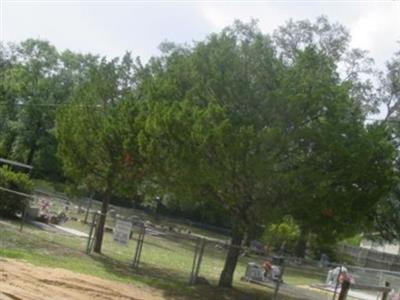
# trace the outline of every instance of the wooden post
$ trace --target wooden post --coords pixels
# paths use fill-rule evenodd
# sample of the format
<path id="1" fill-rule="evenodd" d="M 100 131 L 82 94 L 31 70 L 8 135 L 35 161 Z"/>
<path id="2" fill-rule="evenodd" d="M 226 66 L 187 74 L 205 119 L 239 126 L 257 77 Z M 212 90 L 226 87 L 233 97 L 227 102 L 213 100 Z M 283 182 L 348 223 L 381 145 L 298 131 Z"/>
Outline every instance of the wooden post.
<path id="1" fill-rule="evenodd" d="M 387 288 L 384 292 L 383 290 L 382 296 L 382 300 L 387 300 L 388 298 L 388 297 L 390 290 L 390 284 L 387 280 L 385 283 L 385 287 Z"/>
<path id="2" fill-rule="evenodd" d="M 344 280 L 341 285 L 341 288 L 340 293 L 338 299 L 339 300 L 346 300 L 348 292 L 350 288 L 350 284 L 351 285 L 349 280 Z"/>

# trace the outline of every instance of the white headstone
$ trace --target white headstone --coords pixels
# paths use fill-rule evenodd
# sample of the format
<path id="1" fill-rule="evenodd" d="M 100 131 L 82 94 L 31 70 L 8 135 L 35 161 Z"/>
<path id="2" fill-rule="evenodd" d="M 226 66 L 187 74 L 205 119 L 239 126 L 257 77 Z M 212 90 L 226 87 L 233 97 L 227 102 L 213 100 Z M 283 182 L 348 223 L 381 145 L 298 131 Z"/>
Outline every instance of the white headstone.
<path id="1" fill-rule="evenodd" d="M 130 233 L 132 228 L 132 223 L 120 220 L 117 220 L 116 223 L 113 233 L 113 240 L 116 242 L 123 244 L 127 244 L 129 240 Z"/>
<path id="2" fill-rule="evenodd" d="M 246 271 L 246 277 L 249 279 L 259 281 L 263 281 L 264 277 L 263 274 L 263 270 L 260 266 L 255 263 L 248 263 Z"/>

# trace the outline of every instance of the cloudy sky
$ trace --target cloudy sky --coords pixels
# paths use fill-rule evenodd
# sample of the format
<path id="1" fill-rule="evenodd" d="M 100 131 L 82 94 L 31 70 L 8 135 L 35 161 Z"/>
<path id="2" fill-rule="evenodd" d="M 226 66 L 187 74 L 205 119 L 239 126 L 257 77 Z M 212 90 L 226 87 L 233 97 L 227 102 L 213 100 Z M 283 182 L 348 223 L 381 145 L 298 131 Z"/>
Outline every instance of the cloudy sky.
<path id="1" fill-rule="evenodd" d="M 127 51 L 140 56 L 145 60 L 158 53 L 158 43 L 167 40 L 182 43 L 202 39 L 211 32 L 215 32 L 230 24 L 236 19 L 247 21 L 253 18 L 258 19 L 261 29 L 265 32 L 271 32 L 290 18 L 297 19 L 314 19 L 320 15 L 327 15 L 330 20 L 342 23 L 350 30 L 352 37 L 352 46 L 369 50 L 379 66 L 384 64 L 400 46 L 396 41 L 400 41 L 400 0 L 380 1 L 277 1 L 151 1 L 117 0 L 113 1 L 43 0 L 1 0 L 1 40 L 15 42 L 30 38 L 39 38 L 48 40 L 59 48 L 85 52 L 90 52 L 112 56 L 118 56 Z"/>

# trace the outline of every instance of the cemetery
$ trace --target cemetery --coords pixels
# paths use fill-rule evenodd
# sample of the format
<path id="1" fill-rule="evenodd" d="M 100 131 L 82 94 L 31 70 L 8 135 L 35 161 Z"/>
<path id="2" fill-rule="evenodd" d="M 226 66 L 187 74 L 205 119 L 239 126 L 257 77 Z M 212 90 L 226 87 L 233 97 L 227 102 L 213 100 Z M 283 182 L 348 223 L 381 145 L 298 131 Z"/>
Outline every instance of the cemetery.
<path id="1" fill-rule="evenodd" d="M 0 300 L 386 300 L 400 300 L 400 68 L 399 29 L 400 1 L 226 1 L 53 0 L 0 0 Z"/>
<path id="2" fill-rule="evenodd" d="M 105 240 L 102 255 L 114 264 L 120 264 L 120 271 L 140 275 L 143 269 L 153 269 L 151 276 L 169 280 L 172 273 L 179 285 L 211 287 L 215 285 L 219 271 L 217 265 L 221 268 L 225 256 L 230 247 L 226 236 L 209 236 L 210 232 L 172 223 L 167 226 L 159 218 L 155 219 L 139 211 L 129 211 L 113 205 L 108 212 L 107 222 L 105 226 Z M 332 296 L 339 299 L 384 300 L 395 300 L 399 297 L 400 273 L 349 266 L 348 268 L 342 265 L 332 268 L 335 264 L 323 253 L 320 260 L 312 263 L 319 274 L 316 278 L 300 270 L 308 266 L 296 264 L 291 258 L 269 253 L 261 242 L 253 240 L 248 249 L 244 248 L 239 249 L 243 255 L 236 272 L 239 279 L 236 283 L 247 288 L 256 283 L 260 292 L 265 288 L 274 300 L 285 298 L 290 299 L 326 299 Z M 27 202 L 15 221 L 0 220 L 0 226 L 2 230 L 0 255 L 13 257 L 15 249 L 12 242 L 14 234 L 24 234 L 28 230 L 31 236 L 39 236 L 48 242 L 58 244 L 65 251 L 70 251 L 93 257 L 93 251 L 99 228 L 101 213 L 97 208 L 101 206 L 98 201 L 91 199 L 72 201 L 64 195 L 58 195 L 38 190 L 31 195 L 7 188 L 2 188 L 3 192 L 27 198 Z M 53 293 L 57 293 L 61 286 L 69 286 L 63 293 L 70 293 L 79 300 L 78 294 L 84 298 L 88 296 L 79 291 L 92 291 L 91 283 L 98 279 L 84 278 L 81 285 L 74 287 L 74 283 L 68 283 L 68 275 L 53 275 L 63 277 L 62 283 L 41 278 L 46 271 L 40 270 L 26 285 L 32 284 L 31 291 L 27 288 L 22 296 L 26 299 L 37 298 L 34 290 L 35 280 L 48 282 L 47 293 L 55 283 L 57 287 Z M 23 265 L 11 260 L 4 260 L 2 273 L 5 280 L 0 287 L 4 296 L 17 294 L 13 287 L 20 276 L 10 277 L 7 273 L 7 268 L 20 267 L 22 272 L 36 273 L 35 268 L 30 265 Z M 122 295 L 119 290 L 112 296 L 113 287 L 106 286 L 107 295 L 112 297 L 131 297 Z M 145 299 L 164 299 L 156 289 L 147 295 Z M 130 294 L 144 292 L 126 287 Z M 43 251 L 39 247 L 38 256 Z M 9 164 L 15 164 L 11 161 L 5 162 Z"/>
<path id="3" fill-rule="evenodd" d="M 122 272 L 139 275 L 148 268 L 153 269 L 150 276 L 165 280 L 173 274 L 177 283 L 184 286 L 198 286 L 202 288 L 215 285 L 218 274 L 218 266 L 222 268 L 223 257 L 227 248 L 227 241 L 209 237 L 205 231 L 199 232 L 192 228 L 188 230 L 177 224 L 180 230 L 171 231 L 171 226 L 164 226 L 142 219 L 144 215 L 134 217 L 129 220 L 118 214 L 119 208 L 115 207 L 111 210 L 103 253 L 109 260 L 119 264 Z M 336 293 L 339 298 L 343 275 L 347 274 L 358 283 L 348 293 L 348 299 L 359 299 L 372 300 L 383 296 L 385 291 L 387 300 L 396 300 L 397 291 L 377 285 L 388 277 L 397 285 L 400 281 L 400 274 L 394 273 L 381 278 L 380 282 L 372 282 L 362 269 L 350 268 L 350 273 L 344 266 L 342 272 L 338 268 L 330 270 L 328 265 L 321 270 L 321 262 L 314 261 L 315 270 L 319 270 L 320 277 L 310 276 L 306 266 L 302 266 L 278 256 L 267 257 L 253 246 L 254 254 L 243 256 L 236 272 L 238 279 L 237 284 L 246 290 L 255 285 L 258 292 L 268 292 L 274 300 L 283 297 L 298 299 L 327 299 Z M 92 256 L 98 214 L 95 210 L 89 212 L 89 217 L 86 225 L 84 222 L 86 211 L 74 203 L 61 198 L 45 196 L 39 192 L 36 204 L 45 203 L 39 210 L 39 216 L 42 210 L 51 211 L 64 210 L 68 211 L 68 218 L 60 225 L 35 221 L 33 215 L 27 214 L 23 231 L 19 232 L 20 222 L 12 223 L 0 221 L 2 232 L 6 229 L 17 234 L 29 233 L 30 237 L 35 236 L 63 246 L 63 251 L 77 252 L 81 256 L 88 253 Z M 13 254 L 13 249 L 2 235 L 0 255 L 7 256 L 8 251 Z M 91 205 L 98 206 L 97 201 L 92 201 Z M 39 247 L 38 256 L 43 251 Z M 159 291 L 152 291 L 156 296 Z M 371 286 L 376 286 L 375 291 Z"/>

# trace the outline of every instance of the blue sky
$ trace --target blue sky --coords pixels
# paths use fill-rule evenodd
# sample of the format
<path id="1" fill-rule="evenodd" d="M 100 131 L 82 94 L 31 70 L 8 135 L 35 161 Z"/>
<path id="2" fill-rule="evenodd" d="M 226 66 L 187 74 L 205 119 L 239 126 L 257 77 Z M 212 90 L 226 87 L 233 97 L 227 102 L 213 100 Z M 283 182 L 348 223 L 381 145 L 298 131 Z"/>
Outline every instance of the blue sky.
<path id="1" fill-rule="evenodd" d="M 353 37 L 352 46 L 368 50 L 376 61 L 378 66 L 382 66 L 400 46 L 395 42 L 400 40 L 400 0 L 382 1 L 214 1 L 149 1 L 143 2 L 124 0 L 109 1 L 45 0 L 1 0 L 1 40 L 16 42 L 29 38 L 40 38 L 48 40 L 60 49 L 68 48 L 76 51 L 89 52 L 111 56 L 119 56 L 126 51 L 130 51 L 146 60 L 152 55 L 158 54 L 158 44 L 166 40 L 182 43 L 202 39 L 210 33 L 217 31 L 231 24 L 235 18 L 246 22 L 252 18 L 258 19 L 260 27 L 264 32 L 269 33 L 290 18 L 297 19 L 314 19 L 320 15 L 327 15 L 331 21 L 338 21 L 349 29 Z"/>

